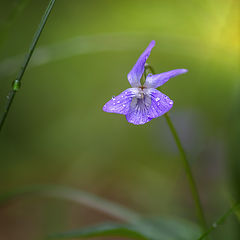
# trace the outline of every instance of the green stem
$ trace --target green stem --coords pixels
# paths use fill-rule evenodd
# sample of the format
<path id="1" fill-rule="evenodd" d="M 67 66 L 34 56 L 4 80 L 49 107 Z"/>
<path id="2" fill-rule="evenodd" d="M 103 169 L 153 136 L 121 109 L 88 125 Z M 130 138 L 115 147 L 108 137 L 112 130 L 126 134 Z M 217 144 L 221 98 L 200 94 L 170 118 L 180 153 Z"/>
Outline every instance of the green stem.
<path id="1" fill-rule="evenodd" d="M 176 130 L 168 114 L 165 114 L 164 116 L 166 120 L 172 134 L 181 156 L 182 161 L 187 177 L 190 187 L 193 199 L 194 200 L 198 218 L 204 232 L 208 229 L 207 226 L 206 220 L 204 214 L 203 208 L 202 207 L 198 190 L 195 179 L 194 179 L 193 175 L 192 170 L 181 142 Z M 150 65 L 146 64 L 145 69 L 146 73 L 151 72 L 149 73 L 155 74 L 153 69 Z"/>
<path id="2" fill-rule="evenodd" d="M 37 30 L 35 33 L 33 40 L 30 46 L 29 50 L 23 63 L 18 74 L 16 79 L 13 81 L 11 90 L 7 96 L 7 100 L 2 117 L 0 119 L 0 132 L 6 119 L 13 101 L 16 93 L 20 88 L 21 84 L 22 78 L 25 72 L 29 62 L 31 58 L 36 46 L 44 27 L 50 14 L 55 2 L 55 0 L 50 0 L 50 1 L 41 20 L 41 21 Z"/>
<path id="3" fill-rule="evenodd" d="M 239 209 L 240 205 L 239 201 L 238 203 L 234 204 L 228 211 L 227 210 L 223 216 L 222 216 L 214 223 L 212 225 L 205 233 L 198 238 L 198 240 L 203 240 L 205 238 L 214 230 L 226 220 L 226 218 Z"/>
<path id="4" fill-rule="evenodd" d="M 187 157 L 182 145 L 180 139 L 174 126 L 168 114 L 166 114 L 164 115 L 171 132 L 173 136 L 181 156 L 182 162 L 184 166 L 185 171 L 187 176 L 191 191 L 195 204 L 198 218 L 203 230 L 205 230 L 207 229 L 207 225 L 204 214 L 200 199 L 199 193 L 197 187 L 196 182 L 193 176 L 192 170 L 188 160 L 187 161 Z"/>

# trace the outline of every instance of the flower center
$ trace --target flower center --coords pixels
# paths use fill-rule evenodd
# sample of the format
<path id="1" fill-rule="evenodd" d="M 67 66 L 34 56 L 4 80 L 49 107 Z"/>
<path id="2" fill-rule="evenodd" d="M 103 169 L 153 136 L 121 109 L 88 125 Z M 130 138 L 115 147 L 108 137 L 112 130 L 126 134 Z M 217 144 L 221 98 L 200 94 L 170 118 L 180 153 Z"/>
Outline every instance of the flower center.
<path id="1" fill-rule="evenodd" d="M 143 86 L 138 87 L 142 90 L 146 88 L 146 87 L 142 85 Z"/>
<path id="2" fill-rule="evenodd" d="M 138 94 L 135 96 L 139 99 L 144 99 L 144 96 L 145 94 L 143 89 L 146 87 L 141 86 L 139 87 L 138 88 Z"/>

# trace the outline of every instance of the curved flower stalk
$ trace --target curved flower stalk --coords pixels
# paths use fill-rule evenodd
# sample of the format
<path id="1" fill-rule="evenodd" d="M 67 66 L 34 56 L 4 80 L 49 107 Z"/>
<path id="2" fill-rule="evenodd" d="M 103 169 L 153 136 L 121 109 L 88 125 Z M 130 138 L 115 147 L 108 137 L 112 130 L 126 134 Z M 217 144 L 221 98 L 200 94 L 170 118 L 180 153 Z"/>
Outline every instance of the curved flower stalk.
<path id="1" fill-rule="evenodd" d="M 156 89 L 161 86 L 171 78 L 176 76 L 187 72 L 187 69 L 178 69 L 154 75 L 150 74 L 147 75 L 145 83 L 142 85 L 140 81 L 145 70 L 145 63 L 149 56 L 151 51 L 155 44 L 155 41 L 153 40 L 139 58 L 134 66 L 128 75 L 128 80 L 132 88 L 128 88 L 119 95 L 113 98 L 104 105 L 103 110 L 106 112 L 122 114 L 126 116 L 127 121 L 133 124 L 138 125 L 144 124 L 166 113 L 171 109 L 173 105 L 173 101 L 167 96 L 162 93 Z"/>

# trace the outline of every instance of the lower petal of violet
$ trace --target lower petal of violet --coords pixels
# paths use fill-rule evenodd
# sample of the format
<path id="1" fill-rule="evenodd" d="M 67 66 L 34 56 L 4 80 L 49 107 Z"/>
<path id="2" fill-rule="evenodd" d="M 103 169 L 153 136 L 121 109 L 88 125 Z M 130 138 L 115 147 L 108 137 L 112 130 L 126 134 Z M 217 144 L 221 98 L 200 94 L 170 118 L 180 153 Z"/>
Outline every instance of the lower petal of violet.
<path id="1" fill-rule="evenodd" d="M 156 118 L 164 114 L 169 111 L 172 107 L 173 106 L 173 102 L 170 98 L 159 91 L 155 89 L 148 89 L 143 99 L 136 98 L 136 97 L 132 99 L 132 103 L 131 103 L 129 111 L 126 115 L 126 117 L 127 121 L 133 124 L 137 125 L 141 125 L 146 123 L 150 121 L 154 118 Z"/>
<path id="2" fill-rule="evenodd" d="M 141 125 L 151 120 L 148 116 L 148 113 L 151 102 L 151 98 L 149 96 L 145 96 L 144 99 L 134 98 L 133 99 L 131 104 L 130 109 L 127 115 L 126 116 L 127 121 L 133 124 L 137 125 Z"/>

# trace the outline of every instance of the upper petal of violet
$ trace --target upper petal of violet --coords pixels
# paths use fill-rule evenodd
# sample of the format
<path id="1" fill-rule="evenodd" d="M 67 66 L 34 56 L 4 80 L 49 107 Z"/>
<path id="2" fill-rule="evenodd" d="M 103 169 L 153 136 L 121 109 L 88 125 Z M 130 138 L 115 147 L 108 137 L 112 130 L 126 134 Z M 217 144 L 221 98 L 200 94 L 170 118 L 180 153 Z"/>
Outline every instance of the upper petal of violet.
<path id="1" fill-rule="evenodd" d="M 166 72 L 154 75 L 151 75 L 149 74 L 146 79 L 144 86 L 148 88 L 156 88 L 162 85 L 166 82 L 171 78 L 176 76 L 187 72 L 189 70 L 183 69 L 176 69 L 174 70 L 173 70 Z"/>
<path id="2" fill-rule="evenodd" d="M 150 54 L 153 47 L 154 47 L 156 41 L 152 40 L 149 45 L 139 58 L 136 63 L 132 69 L 129 73 L 128 76 L 128 80 L 132 87 L 138 87 L 141 85 L 140 80 L 144 71 L 144 66 L 146 62 L 146 61 Z"/>
<path id="3" fill-rule="evenodd" d="M 127 89 L 120 94 L 118 96 L 114 97 L 103 106 L 103 111 L 113 113 L 123 114 L 125 115 L 129 112 L 131 101 L 132 103 L 132 98 L 135 96 L 138 91 L 134 88 L 130 88 L 128 89 Z"/>

